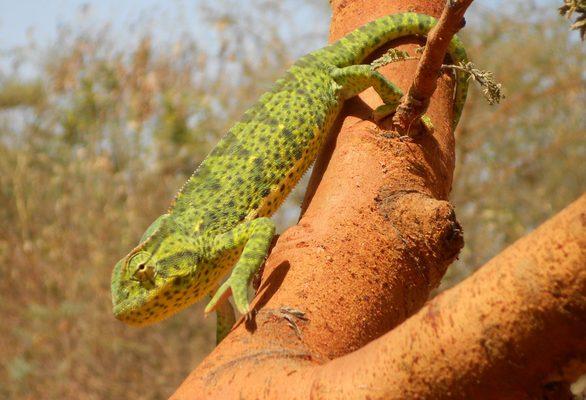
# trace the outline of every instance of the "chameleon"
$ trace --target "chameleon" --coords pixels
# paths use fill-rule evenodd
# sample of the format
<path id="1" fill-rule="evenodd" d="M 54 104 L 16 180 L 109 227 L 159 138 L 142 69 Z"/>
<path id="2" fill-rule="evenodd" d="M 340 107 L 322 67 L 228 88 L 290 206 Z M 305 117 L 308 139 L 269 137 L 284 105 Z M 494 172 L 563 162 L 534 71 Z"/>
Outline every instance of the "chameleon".
<path id="1" fill-rule="evenodd" d="M 433 17 L 414 13 L 403 13 L 383 17 L 366 24 L 327 46 L 301 57 L 286 72 L 241 118 L 217 144 L 179 191 L 168 211 L 153 222 L 134 249 L 117 263 L 113 270 L 111 287 L 114 316 L 129 325 L 143 326 L 166 318 L 207 296 L 212 296 L 204 312 L 218 311 L 217 340 L 225 336 L 234 322 L 234 313 L 228 299 L 231 294 L 237 311 L 249 316 L 248 285 L 266 258 L 276 227 L 270 218 L 315 159 L 344 102 L 369 87 L 373 87 L 384 103 L 373 112 L 376 121 L 394 113 L 403 94 L 400 89 L 364 61 L 378 48 L 394 39 L 412 35 L 426 35 L 436 22 Z M 456 70 L 456 88 L 454 93 L 453 128 L 457 125 L 466 99 L 468 83 L 463 73 Z M 448 51 L 454 63 L 466 62 L 466 52 L 460 40 L 455 36 L 451 41 Z"/>

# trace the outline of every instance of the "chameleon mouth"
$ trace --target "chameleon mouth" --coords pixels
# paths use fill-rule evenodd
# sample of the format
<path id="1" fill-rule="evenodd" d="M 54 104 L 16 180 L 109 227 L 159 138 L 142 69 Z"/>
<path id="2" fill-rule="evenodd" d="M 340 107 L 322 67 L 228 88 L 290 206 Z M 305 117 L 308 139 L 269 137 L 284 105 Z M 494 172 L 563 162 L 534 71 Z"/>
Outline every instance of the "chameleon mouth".
<path id="1" fill-rule="evenodd" d="M 173 304 L 155 296 L 150 296 L 153 298 L 145 297 L 139 299 L 135 298 L 126 299 L 113 305 L 113 312 L 115 317 L 119 320 L 129 325 L 139 327 L 149 325 L 167 318 L 175 314 L 188 306 L 192 303 L 191 299 L 186 299 L 178 303 Z"/>
<path id="2" fill-rule="evenodd" d="M 115 318 L 131 326 L 146 326 L 163 318 L 151 318 L 154 316 L 140 311 L 144 309 L 148 302 L 148 298 L 128 298 L 128 295 L 124 296 L 113 297 L 113 313 Z"/>
<path id="3" fill-rule="evenodd" d="M 119 320 L 131 326 L 139 327 L 148 325 L 156 321 L 151 321 L 146 319 L 136 312 L 132 311 L 132 307 L 127 300 L 125 302 L 114 305 L 113 310 L 114 316 Z"/>
<path id="4" fill-rule="evenodd" d="M 111 287 L 113 312 L 114 316 L 121 321 L 132 324 L 131 318 L 132 310 L 139 306 L 140 306 L 138 298 L 130 299 L 130 289 L 122 282 L 128 282 L 125 276 L 125 266 L 126 256 L 116 263 L 112 274 Z"/>

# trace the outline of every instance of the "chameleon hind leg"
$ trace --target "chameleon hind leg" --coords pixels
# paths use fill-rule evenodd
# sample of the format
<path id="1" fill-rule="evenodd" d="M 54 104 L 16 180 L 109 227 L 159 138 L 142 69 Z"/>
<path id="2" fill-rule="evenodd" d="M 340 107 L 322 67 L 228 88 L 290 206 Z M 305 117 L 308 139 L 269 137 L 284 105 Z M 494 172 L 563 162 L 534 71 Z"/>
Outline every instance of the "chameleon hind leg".
<path id="1" fill-rule="evenodd" d="M 259 218 L 240 224 L 231 231 L 214 238 L 214 247 L 219 254 L 243 248 L 242 252 L 228 279 L 222 284 L 206 307 L 204 312 L 208 313 L 216 309 L 223 300 L 232 293 L 237 310 L 242 314 L 248 315 L 250 308 L 248 300 L 248 287 L 252 278 L 264 261 L 275 232 L 274 222 L 268 218 Z"/>
<path id="2" fill-rule="evenodd" d="M 232 328 L 236 321 L 234 309 L 228 300 L 226 300 L 218 303 L 216 309 L 216 346 L 225 338 Z M 208 297 L 212 298 L 212 291 Z"/>
<path id="3" fill-rule="evenodd" d="M 331 74 L 332 78 L 342 87 L 342 96 L 346 99 L 350 98 L 360 93 L 369 87 L 373 87 L 384 103 L 373 111 L 374 120 L 378 121 L 393 113 L 398 105 L 403 94 L 401 90 L 377 71 L 370 65 L 353 65 L 347 67 L 334 69 Z"/>

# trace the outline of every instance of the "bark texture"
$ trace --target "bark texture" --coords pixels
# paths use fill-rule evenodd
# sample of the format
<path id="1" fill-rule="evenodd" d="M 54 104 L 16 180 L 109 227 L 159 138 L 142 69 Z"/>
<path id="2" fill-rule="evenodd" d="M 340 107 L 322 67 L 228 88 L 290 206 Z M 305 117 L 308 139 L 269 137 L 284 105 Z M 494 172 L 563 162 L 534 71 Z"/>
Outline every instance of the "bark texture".
<path id="1" fill-rule="evenodd" d="M 586 194 L 526 237 L 515 243 L 458 286 L 436 297 L 414 316 L 385 336 L 354 353 L 331 362 L 322 368 L 313 385 L 313 398 L 341 399 L 345 398 L 402 399 L 538 399 L 550 392 L 552 387 L 567 386 L 586 371 L 586 238 Z"/>

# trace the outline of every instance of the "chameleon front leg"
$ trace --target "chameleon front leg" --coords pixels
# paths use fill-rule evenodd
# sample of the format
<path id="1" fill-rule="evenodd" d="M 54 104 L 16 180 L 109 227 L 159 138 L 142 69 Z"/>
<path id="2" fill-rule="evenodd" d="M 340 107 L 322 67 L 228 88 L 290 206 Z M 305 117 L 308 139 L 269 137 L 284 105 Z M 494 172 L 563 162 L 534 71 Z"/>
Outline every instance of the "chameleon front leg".
<path id="1" fill-rule="evenodd" d="M 401 90 L 377 71 L 370 65 L 353 65 L 347 67 L 334 69 L 331 74 L 332 78 L 342 87 L 342 97 L 346 99 L 350 98 L 360 93 L 369 87 L 373 87 L 385 104 L 381 105 L 374 110 L 373 115 L 374 119 L 378 121 L 393 113 L 398 105 L 403 94 Z"/>
<path id="2" fill-rule="evenodd" d="M 214 238 L 214 247 L 218 254 L 224 254 L 228 251 L 235 251 L 243 247 L 240 257 L 233 269 L 229 278 L 222 284 L 206 307 L 204 312 L 209 313 L 218 307 L 220 302 L 225 301 L 231 290 L 237 310 L 242 314 L 248 314 L 250 310 L 248 299 L 248 287 L 252 278 L 264 261 L 275 232 L 274 222 L 268 218 L 259 218 L 240 224 L 231 231 Z"/>

